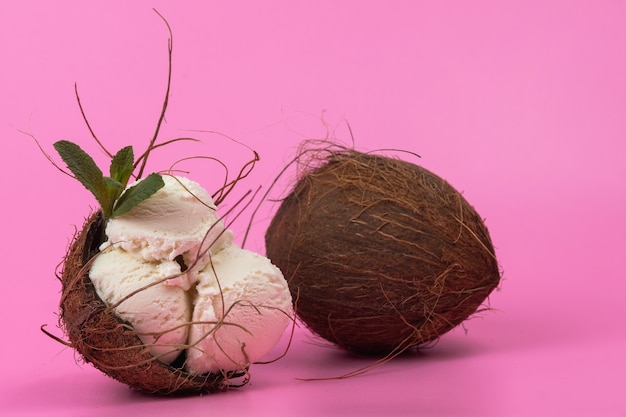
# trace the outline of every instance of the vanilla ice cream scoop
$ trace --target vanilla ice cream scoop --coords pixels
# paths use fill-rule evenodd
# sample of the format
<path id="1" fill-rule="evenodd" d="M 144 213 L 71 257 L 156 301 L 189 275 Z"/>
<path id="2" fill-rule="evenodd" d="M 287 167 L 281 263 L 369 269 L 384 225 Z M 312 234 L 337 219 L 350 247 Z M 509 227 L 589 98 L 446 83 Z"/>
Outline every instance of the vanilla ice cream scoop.
<path id="1" fill-rule="evenodd" d="M 176 359 L 187 342 L 188 334 L 188 323 L 191 317 L 192 311 L 188 295 L 182 288 L 165 284 L 164 279 L 181 275 L 181 268 L 176 261 L 146 262 L 141 260 L 118 247 L 110 247 L 96 256 L 90 269 L 90 278 L 99 297 L 115 307 L 115 313 L 122 319 L 130 323 L 143 343 L 150 347 L 152 354 L 164 363 L 170 363 Z"/>
<path id="2" fill-rule="evenodd" d="M 194 324 L 190 328 L 186 367 L 191 374 L 245 369 L 250 364 L 258 360 L 268 353 L 277 343 L 292 318 L 292 299 L 285 280 L 280 270 L 265 257 L 232 244 L 213 255 L 210 263 L 200 272 L 192 319 Z"/>
<path id="3" fill-rule="evenodd" d="M 146 261 L 173 260 L 181 254 L 188 266 L 195 261 L 197 254 L 212 246 L 213 252 L 232 240 L 232 233 L 226 229 L 223 222 L 216 212 L 216 207 L 211 196 L 197 183 L 185 177 L 163 175 L 164 186 L 153 195 L 139 204 L 127 213 L 109 220 L 106 229 L 107 240 L 102 248 L 114 244 Z"/>

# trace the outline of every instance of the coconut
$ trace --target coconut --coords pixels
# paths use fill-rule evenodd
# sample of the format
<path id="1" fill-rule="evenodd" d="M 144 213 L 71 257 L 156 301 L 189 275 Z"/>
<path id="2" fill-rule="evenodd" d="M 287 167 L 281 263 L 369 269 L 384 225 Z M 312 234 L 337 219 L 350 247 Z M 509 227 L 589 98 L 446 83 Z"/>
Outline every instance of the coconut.
<path id="1" fill-rule="evenodd" d="M 60 304 L 60 323 L 72 346 L 84 359 L 109 376 L 141 392 L 159 395 L 176 395 L 199 394 L 225 390 L 230 386 L 229 379 L 244 376 L 244 371 L 198 375 L 191 375 L 183 370 L 184 353 L 171 365 L 164 364 L 151 354 L 149 348 L 142 343 L 130 323 L 125 322 L 116 315 L 111 307 L 106 305 L 98 296 L 89 277 L 90 260 L 97 255 L 103 234 L 103 222 L 101 212 L 97 212 L 88 218 L 83 227 L 76 235 L 67 252 L 61 273 L 62 293 Z"/>
<path id="2" fill-rule="evenodd" d="M 500 273 L 492 242 L 483 220 L 461 194 L 442 178 L 417 165 L 395 158 L 335 148 L 310 161 L 291 192 L 282 201 L 265 235 L 267 256 L 282 270 L 288 281 L 299 319 L 317 335 L 345 349 L 361 354 L 392 355 L 433 342 L 476 312 L 499 283 Z"/>

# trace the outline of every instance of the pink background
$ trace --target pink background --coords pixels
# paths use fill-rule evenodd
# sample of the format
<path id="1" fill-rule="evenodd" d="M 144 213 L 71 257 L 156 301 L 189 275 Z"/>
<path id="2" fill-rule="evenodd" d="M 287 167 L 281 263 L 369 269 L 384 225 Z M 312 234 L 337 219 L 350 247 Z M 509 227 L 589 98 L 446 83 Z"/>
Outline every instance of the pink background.
<path id="1" fill-rule="evenodd" d="M 6 269 L 0 280 L 2 321 L 0 415 L 13 416 L 215 415 L 293 416 L 350 415 L 539 416 L 625 416 L 626 334 L 626 268 L 626 0 L 607 1 L 310 1 L 269 1 L 107 2 L 27 1 L 1 3 L 0 136 L 3 186 L 0 251 Z M 23 130 L 32 132 L 49 153 L 55 140 L 72 139 L 93 153 L 96 149 L 78 111 L 72 86 L 76 82 L 93 129 L 112 151 L 128 144 L 143 148 L 153 131 L 165 88 L 167 31 L 151 7 L 165 15 L 174 30 L 174 68 L 170 106 L 162 139 L 193 134 L 204 142 L 153 154 L 151 169 L 166 169 L 178 157 L 196 154 L 217 156 L 235 171 L 251 155 L 246 148 L 218 135 L 187 130 L 211 130 L 223 133 L 259 151 L 261 162 L 238 192 L 267 186 L 305 138 L 329 136 L 349 144 L 351 127 L 358 149 L 401 148 L 420 153 L 419 163 L 441 175 L 461 191 L 487 221 L 503 270 L 504 282 L 490 300 L 493 310 L 444 336 L 435 347 L 399 359 L 353 379 L 305 382 L 297 378 L 337 376 L 371 362 L 322 345 L 304 329 L 298 329 L 287 356 L 276 363 L 252 367 L 252 382 L 244 388 L 217 395 L 179 399 L 156 399 L 137 394 L 86 365 L 76 363 L 73 352 L 42 334 L 42 323 L 54 332 L 60 287 L 53 273 L 73 232 L 95 203 L 80 185 L 53 169 Z M 194 164 L 191 176 L 213 190 L 223 177 L 217 164 Z M 262 236 L 274 206 L 263 205 L 247 246 L 263 252 Z M 250 213 L 248 209 L 234 226 L 240 237 Z M 295 174 L 291 171 L 273 195 L 279 196 Z"/>

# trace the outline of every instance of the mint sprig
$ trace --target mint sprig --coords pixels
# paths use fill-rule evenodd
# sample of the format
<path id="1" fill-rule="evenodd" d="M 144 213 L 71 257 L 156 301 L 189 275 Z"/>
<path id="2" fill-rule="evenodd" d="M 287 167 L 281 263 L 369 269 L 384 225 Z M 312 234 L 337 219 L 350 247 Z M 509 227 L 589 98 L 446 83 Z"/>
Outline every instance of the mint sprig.
<path id="1" fill-rule="evenodd" d="M 56 150 L 76 179 L 88 190 L 92 193 L 100 205 L 105 220 L 126 213 L 158 191 L 164 184 L 162 177 L 155 173 L 151 174 L 134 186 L 127 188 L 128 182 L 132 174 L 135 162 L 133 150 L 131 146 L 124 147 L 112 157 L 109 171 L 110 177 L 105 177 L 102 171 L 91 157 L 77 145 L 67 140 L 60 140 L 53 145 Z"/>

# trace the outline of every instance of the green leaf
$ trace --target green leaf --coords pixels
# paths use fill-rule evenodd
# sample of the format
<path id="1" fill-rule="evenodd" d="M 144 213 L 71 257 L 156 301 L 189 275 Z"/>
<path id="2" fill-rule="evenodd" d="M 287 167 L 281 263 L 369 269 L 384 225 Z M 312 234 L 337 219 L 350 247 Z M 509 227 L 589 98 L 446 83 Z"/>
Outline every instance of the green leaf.
<path id="1" fill-rule="evenodd" d="M 113 205 L 123 192 L 125 187 L 123 184 L 109 177 L 105 177 L 104 179 L 107 186 L 107 190 L 111 206 L 106 209 L 109 214 L 113 211 Z"/>
<path id="2" fill-rule="evenodd" d="M 155 193 L 165 185 L 162 178 L 159 174 L 153 173 L 142 180 L 125 191 L 116 203 L 112 213 L 112 217 L 118 216 L 126 213 L 143 201 L 145 200 Z"/>
<path id="3" fill-rule="evenodd" d="M 134 155 L 132 146 L 126 146 L 118 151 L 116 155 L 112 158 L 110 168 L 110 177 L 121 184 L 123 189 L 125 188 L 132 173 L 134 161 Z"/>
<path id="4" fill-rule="evenodd" d="M 113 202 L 109 198 L 108 188 L 102 172 L 97 166 L 92 158 L 77 145 L 67 140 L 62 140 L 57 142 L 53 145 L 69 169 L 74 175 L 78 181 L 82 183 L 94 196 L 102 208 L 106 218 L 107 214 L 107 208 L 111 207 Z"/>

